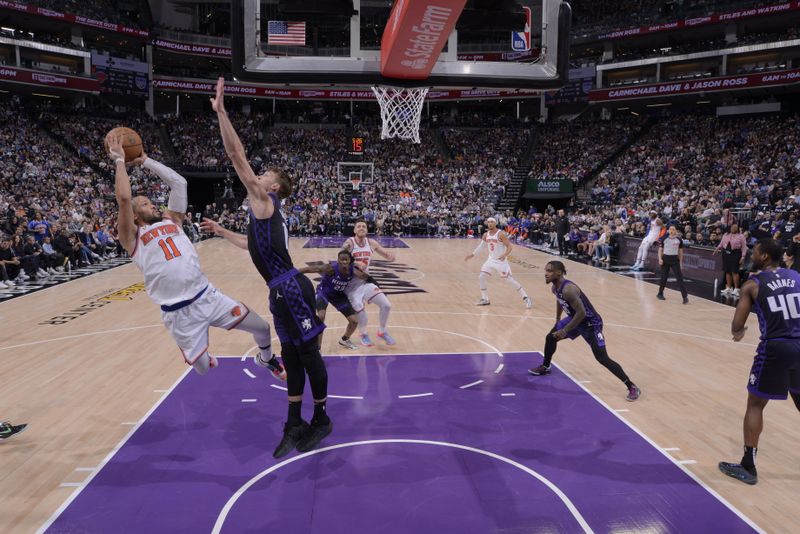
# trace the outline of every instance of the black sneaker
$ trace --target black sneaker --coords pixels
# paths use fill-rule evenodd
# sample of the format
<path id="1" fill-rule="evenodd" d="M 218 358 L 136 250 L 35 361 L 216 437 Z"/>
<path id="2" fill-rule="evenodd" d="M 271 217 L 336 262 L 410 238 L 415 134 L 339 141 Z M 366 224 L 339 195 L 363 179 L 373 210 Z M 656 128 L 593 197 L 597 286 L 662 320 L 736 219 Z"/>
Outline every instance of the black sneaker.
<path id="1" fill-rule="evenodd" d="M 550 366 L 540 365 L 539 367 L 530 369 L 527 371 L 532 375 L 539 376 L 546 375 L 551 373 Z"/>
<path id="2" fill-rule="evenodd" d="M 297 445 L 301 440 L 309 428 L 308 422 L 303 421 L 298 425 L 290 426 L 285 422 L 283 437 L 273 453 L 273 457 L 277 459 L 282 457 L 294 450 Z"/>
<path id="3" fill-rule="evenodd" d="M 683 301 L 682 302 L 684 305 L 689 304 L 689 300 L 688 297 L 683 297 Z"/>
<path id="4" fill-rule="evenodd" d="M 664 295 L 659 293 L 656 297 L 657 297 L 658 300 L 666 300 L 664 296 Z"/>
<path id="5" fill-rule="evenodd" d="M 752 474 L 740 464 L 724 462 L 719 462 L 718 466 L 721 472 L 729 476 L 749 485 L 755 485 L 758 481 L 757 474 Z"/>
<path id="6" fill-rule="evenodd" d="M 7 422 L 3 422 L 5 423 L 0 424 L 0 442 L 22 432 L 27 428 L 27 424 L 13 425 Z"/>
<path id="7" fill-rule="evenodd" d="M 314 448 L 327 436 L 332 432 L 332 421 L 329 419 L 328 423 L 322 424 L 312 423 L 309 427 L 296 447 L 299 452 L 308 452 Z"/>

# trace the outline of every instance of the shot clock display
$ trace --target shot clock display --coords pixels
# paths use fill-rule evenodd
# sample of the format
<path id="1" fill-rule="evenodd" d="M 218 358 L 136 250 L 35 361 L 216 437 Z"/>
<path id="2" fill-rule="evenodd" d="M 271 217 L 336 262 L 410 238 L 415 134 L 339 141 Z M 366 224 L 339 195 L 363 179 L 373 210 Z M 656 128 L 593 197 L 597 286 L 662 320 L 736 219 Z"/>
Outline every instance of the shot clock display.
<path id="1" fill-rule="evenodd" d="M 365 139 L 362 137 L 350 137 L 349 152 L 352 155 L 363 155 L 365 147 Z"/>

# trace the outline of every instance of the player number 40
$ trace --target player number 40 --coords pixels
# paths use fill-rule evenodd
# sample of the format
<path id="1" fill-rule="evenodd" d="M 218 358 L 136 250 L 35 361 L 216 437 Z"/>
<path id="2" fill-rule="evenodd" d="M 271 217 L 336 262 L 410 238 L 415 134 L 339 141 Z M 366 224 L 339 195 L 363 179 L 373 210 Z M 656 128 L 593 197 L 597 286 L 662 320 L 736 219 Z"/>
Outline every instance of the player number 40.
<path id="1" fill-rule="evenodd" d="M 781 312 L 783 316 L 784 320 L 795 319 L 800 318 L 800 293 L 790 293 L 792 294 L 785 295 L 781 294 L 773 296 L 769 296 L 767 300 L 771 312 Z"/>
<path id="2" fill-rule="evenodd" d="M 171 236 L 170 238 L 159 240 L 158 244 L 164 253 L 167 261 L 171 260 L 177 257 L 181 256 L 181 254 L 174 242 Z"/>

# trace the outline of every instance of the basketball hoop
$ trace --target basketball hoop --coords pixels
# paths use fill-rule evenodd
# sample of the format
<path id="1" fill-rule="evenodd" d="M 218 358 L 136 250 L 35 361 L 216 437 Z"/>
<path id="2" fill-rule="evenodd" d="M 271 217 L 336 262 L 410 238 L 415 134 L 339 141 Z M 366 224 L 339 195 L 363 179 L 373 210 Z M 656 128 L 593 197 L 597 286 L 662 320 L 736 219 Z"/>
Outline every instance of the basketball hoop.
<path id="1" fill-rule="evenodd" d="M 380 105 L 382 122 L 381 139 L 397 138 L 411 140 L 416 143 L 420 143 L 419 130 L 423 103 L 430 87 L 414 88 L 402 88 L 387 86 L 374 86 L 372 89 Z"/>
<path id="2" fill-rule="evenodd" d="M 351 177 L 350 182 L 351 180 L 352 187 L 354 191 L 356 191 L 360 190 L 360 186 L 362 179 L 361 177 Z"/>

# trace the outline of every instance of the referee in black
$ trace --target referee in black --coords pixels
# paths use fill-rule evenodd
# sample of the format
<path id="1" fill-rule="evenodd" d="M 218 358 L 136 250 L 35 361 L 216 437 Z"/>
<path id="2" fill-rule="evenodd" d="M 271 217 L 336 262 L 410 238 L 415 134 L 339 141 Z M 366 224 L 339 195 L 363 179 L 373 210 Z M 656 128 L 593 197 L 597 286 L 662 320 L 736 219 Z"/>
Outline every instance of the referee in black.
<path id="1" fill-rule="evenodd" d="M 669 235 L 664 238 L 659 249 L 659 264 L 661 267 L 661 279 L 657 296 L 658 300 L 665 300 L 663 292 L 667 282 L 670 269 L 674 270 L 680 289 L 683 299 L 683 304 L 688 304 L 688 297 L 683 278 L 681 268 L 684 251 L 684 245 L 682 239 L 678 236 L 678 232 L 675 225 L 669 226 Z"/>

